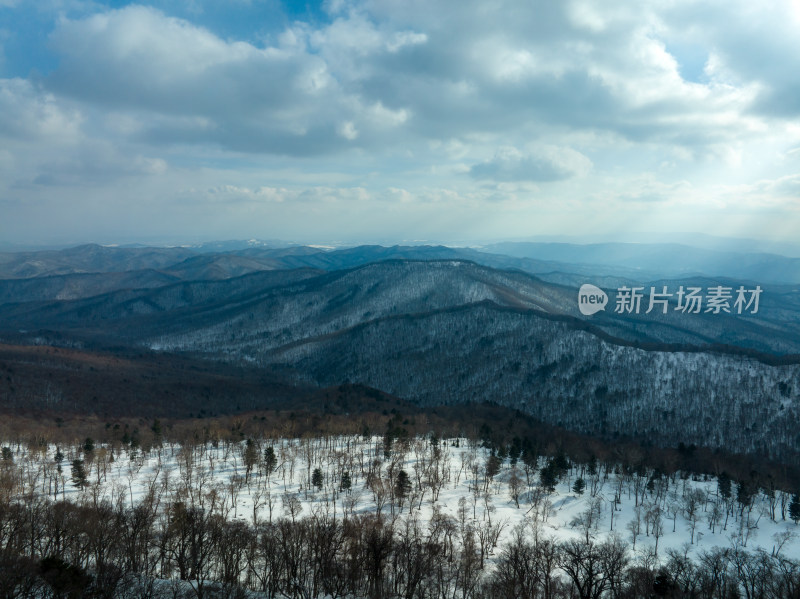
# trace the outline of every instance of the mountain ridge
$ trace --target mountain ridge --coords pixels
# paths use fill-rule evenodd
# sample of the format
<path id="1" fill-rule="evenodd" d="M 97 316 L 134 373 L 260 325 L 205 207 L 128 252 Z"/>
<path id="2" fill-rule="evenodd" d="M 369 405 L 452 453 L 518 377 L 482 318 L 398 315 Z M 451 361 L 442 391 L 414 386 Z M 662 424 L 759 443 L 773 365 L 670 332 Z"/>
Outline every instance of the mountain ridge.
<path id="1" fill-rule="evenodd" d="M 536 307 L 549 313 L 566 314 L 589 322 L 611 336 L 629 341 L 672 344 L 677 346 L 714 344 L 740 346 L 764 353 L 783 354 L 800 353 L 800 297 L 789 290 L 770 289 L 762 301 L 761 315 L 684 314 L 671 308 L 666 314 L 620 314 L 610 309 L 587 319 L 577 311 L 577 289 L 514 269 L 495 269 L 467 260 L 407 260 L 391 259 L 328 272 L 311 269 L 260 271 L 229 279 L 175 282 L 150 289 L 115 290 L 105 294 L 66 301 L 43 301 L 0 305 L 0 330 L 44 328 L 93 334 L 114 334 L 122 338 L 146 340 L 146 334 L 213 326 L 231 318 L 238 328 L 270 330 L 266 315 L 286 319 L 276 307 L 283 302 L 293 306 L 297 322 L 310 320 L 319 310 L 351 312 L 346 327 L 377 313 L 368 304 L 378 302 L 382 309 L 405 311 L 404 306 L 387 307 L 393 296 L 409 298 L 416 312 L 493 297 L 501 306 Z M 251 323 L 242 323 L 243 313 L 248 312 Z"/>
<path id="2" fill-rule="evenodd" d="M 553 283 L 517 269 L 502 270 L 462 259 L 415 260 L 392 258 L 337 270 L 304 269 L 260 271 L 226 279 L 180 282 L 149 289 L 119 290 L 88 298 L 0 305 L 0 339 L 32 344 L 60 344 L 131 352 L 156 350 L 167 361 L 179 354 L 214 368 L 257 367 L 289 384 L 323 388 L 346 383 L 361 384 L 422 405 L 491 402 L 520 410 L 550 424 L 599 436 L 630 435 L 664 445 L 696 443 L 784 459 L 800 454 L 800 437 L 794 432 L 800 415 L 800 336 L 796 335 L 799 304 L 790 287 L 765 294 L 761 315 L 685 314 L 671 310 L 665 315 L 626 315 L 609 310 L 587 318 L 578 313 L 577 288 Z M 343 258 L 363 259 L 370 251 L 355 249 Z M 727 342 L 747 338 L 751 345 Z"/>

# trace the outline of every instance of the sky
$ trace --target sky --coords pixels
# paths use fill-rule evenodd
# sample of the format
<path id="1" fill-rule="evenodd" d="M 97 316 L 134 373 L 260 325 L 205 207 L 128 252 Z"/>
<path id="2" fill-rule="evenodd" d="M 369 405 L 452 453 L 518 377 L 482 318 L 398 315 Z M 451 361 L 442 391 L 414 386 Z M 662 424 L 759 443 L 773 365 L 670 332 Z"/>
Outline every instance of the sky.
<path id="1" fill-rule="evenodd" d="M 677 232 L 797 242 L 800 213 L 800 0 L 758 3 L 735 0 L 521 1 L 337 0 L 304 3 L 281 0 L 168 0 L 138 3 L 71 0 L 0 0 L 0 244 L 168 242 L 258 238 L 312 243 L 409 242 L 471 243 L 552 235 L 623 238 L 625 234 Z"/>

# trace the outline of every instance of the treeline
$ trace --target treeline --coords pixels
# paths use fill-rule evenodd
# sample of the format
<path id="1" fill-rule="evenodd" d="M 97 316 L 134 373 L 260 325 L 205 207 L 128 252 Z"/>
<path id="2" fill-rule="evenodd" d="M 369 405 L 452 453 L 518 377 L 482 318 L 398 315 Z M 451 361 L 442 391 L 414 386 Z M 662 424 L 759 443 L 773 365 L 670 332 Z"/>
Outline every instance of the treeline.
<path id="1" fill-rule="evenodd" d="M 256 526 L 223 517 L 211 502 L 175 502 L 162 508 L 153 494 L 131 509 L 102 502 L 96 505 L 85 503 L 36 501 L 0 504 L 0 596 L 7 598 L 70 598 L 287 597 L 292 598 L 331 597 L 478 599 L 485 598 L 640 599 L 646 597 L 785 599 L 800 598 L 800 563 L 761 551 L 749 552 L 740 547 L 712 548 L 693 557 L 672 548 L 660 562 L 650 551 L 635 552 L 617 536 L 601 542 L 590 539 L 560 541 L 543 537 L 535 521 L 518 526 L 491 559 L 482 553 L 478 531 L 469 523 L 437 512 L 423 523 L 412 510 L 404 517 L 391 518 L 373 513 L 337 519 L 326 513 L 260 522 Z"/>
<path id="2" fill-rule="evenodd" d="M 138 447 L 145 451 L 164 442 L 173 442 L 182 444 L 239 442 L 247 438 L 346 435 L 370 433 L 381 434 L 391 428 L 407 436 L 426 435 L 433 431 L 441 438 L 459 437 L 479 440 L 488 448 L 510 447 L 520 438 L 535 454 L 552 457 L 560 453 L 579 463 L 584 463 L 592 456 L 605 463 L 618 463 L 627 468 L 651 468 L 668 475 L 679 471 L 715 477 L 726 471 L 734 480 L 762 479 L 767 485 L 793 492 L 800 488 L 800 461 L 780 462 L 758 454 L 739 454 L 680 441 L 676 447 L 661 447 L 648 440 L 622 435 L 606 438 L 580 433 L 546 423 L 521 411 L 490 403 L 438 406 L 418 406 L 362 385 L 344 384 L 295 397 L 275 405 L 274 409 L 251 411 L 242 414 L 212 415 L 199 408 L 200 418 L 120 417 L 102 418 L 71 413 L 39 412 L 24 416 L 17 413 L 0 413 L 0 437 L 7 445 L 29 447 L 81 445 L 86 437 L 115 450 Z"/>
<path id="3" fill-rule="evenodd" d="M 649 597 L 800 598 L 800 565 L 781 550 L 794 533 L 779 536 L 771 552 L 745 548 L 761 513 L 771 520 L 800 519 L 799 499 L 719 477 L 715 492 L 704 492 L 686 476 L 666 476 L 653 470 L 625 471 L 592 458 L 580 464 L 560 453 L 552 458 L 538 457 L 524 440 L 488 448 L 456 439 L 412 438 L 404 435 L 402 417 L 395 417 L 382 437 L 261 440 L 190 446 L 114 451 L 86 439 L 77 447 L 30 453 L 5 447 L 0 464 L 0 598 L 77 597 L 127 598 L 232 597 L 509 598 L 632 598 Z M 549 538 L 544 531 L 552 514 L 551 494 L 557 485 L 591 497 L 571 525 L 579 534 L 565 532 L 562 539 Z M 731 546 L 658 550 L 659 540 L 679 518 L 694 545 L 702 530 L 722 530 L 732 523 Z M 635 519 L 617 526 L 624 536 L 598 534 L 605 517 L 602 505 L 611 505 L 611 527 L 623 501 L 634 502 Z M 457 489 L 462 479 L 464 490 L 455 513 L 446 514 L 438 496 L 443 489 Z M 510 498 L 519 517 L 513 527 L 496 514 L 493 504 L 508 505 Z M 237 510 L 245 493 L 252 499 L 252 514 Z"/>

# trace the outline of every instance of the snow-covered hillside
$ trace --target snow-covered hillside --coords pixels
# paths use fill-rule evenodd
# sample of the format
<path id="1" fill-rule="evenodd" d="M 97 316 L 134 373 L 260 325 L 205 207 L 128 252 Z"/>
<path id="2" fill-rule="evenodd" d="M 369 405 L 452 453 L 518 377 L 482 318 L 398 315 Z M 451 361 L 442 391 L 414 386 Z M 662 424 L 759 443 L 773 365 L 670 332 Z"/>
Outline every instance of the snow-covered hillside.
<path id="1" fill-rule="evenodd" d="M 702 563 L 714 556 L 755 556 L 796 567 L 800 555 L 800 529 L 790 516 L 800 516 L 790 494 L 771 488 L 768 481 L 731 482 L 723 478 L 690 477 L 679 472 L 665 476 L 644 467 L 629 473 L 612 463 L 571 464 L 564 456 L 532 456 L 513 447 L 494 452 L 466 439 L 449 439 L 344 436 L 296 439 L 251 439 L 236 443 L 165 444 L 148 450 L 77 445 L 72 448 L 9 446 L 2 463 L 4 505 L 62 505 L 64 501 L 91 509 L 106 505 L 110 513 L 152 513 L 151 524 L 167 536 L 179 513 L 195 510 L 239 527 L 240 534 L 257 541 L 259 530 L 308 520 L 329 522 L 375 522 L 379 514 L 382 527 L 401 538 L 413 528 L 423 540 L 446 532 L 454 543 L 473 548 L 478 563 L 474 591 L 493 583 L 508 565 L 509 552 L 523 541 L 588 546 L 618 547 L 629 566 L 647 564 L 651 572 L 680 558 Z M 222 562 L 185 570 L 174 550 L 162 547 L 159 565 L 146 571 L 152 577 L 217 579 L 224 574 Z M 265 591 L 247 565 L 245 544 L 237 574 L 239 582 L 255 591 Z M 555 560 L 552 575 L 568 589 L 572 577 L 566 564 Z M 53 546 L 42 540 L 31 545 L 34 553 Z M 93 555 L 85 554 L 81 565 L 92 571 Z M 7 524 L 2 531 L 7 541 L 11 531 Z"/>

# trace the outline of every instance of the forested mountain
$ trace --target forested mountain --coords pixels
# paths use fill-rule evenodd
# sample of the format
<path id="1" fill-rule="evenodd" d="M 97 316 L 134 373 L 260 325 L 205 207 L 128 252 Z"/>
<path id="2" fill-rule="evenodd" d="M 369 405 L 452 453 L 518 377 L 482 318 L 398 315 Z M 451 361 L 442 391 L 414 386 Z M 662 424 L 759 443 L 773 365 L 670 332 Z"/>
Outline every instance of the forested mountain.
<path id="1" fill-rule="evenodd" d="M 0 279 L 28 278 L 52 275 L 83 273 L 117 272 L 152 268 L 157 269 L 177 263 L 196 253 L 192 249 L 176 247 L 167 248 L 153 247 L 130 248 L 108 247 L 92 243 L 61 250 L 0 253 Z"/>
<path id="2" fill-rule="evenodd" d="M 619 345 L 575 328 L 572 323 L 546 317 L 535 311 L 504 308 L 488 303 L 421 314 L 389 317 L 366 323 L 343 332 L 307 340 L 263 354 L 263 363 L 279 363 L 302 379 L 324 384 L 343 379 L 367 384 L 424 404 L 492 401 L 530 413 L 541 420 L 574 430 L 610 437 L 629 436 L 672 447 L 682 442 L 786 458 L 800 450 L 797 422 L 800 418 L 800 369 L 799 365 L 771 366 L 746 357 L 708 352 L 652 351 Z"/>
<path id="3" fill-rule="evenodd" d="M 646 296 L 640 313 L 617 313 L 614 307 L 614 287 L 606 286 L 612 301 L 605 311 L 586 319 L 577 308 L 577 284 L 549 282 L 516 270 L 498 270 L 459 260 L 428 260 L 424 261 L 377 261 L 344 271 L 323 263 L 330 271 L 308 268 L 261 271 L 238 277 L 204 279 L 176 283 L 173 275 L 152 271 L 0 281 L 0 298 L 7 297 L 7 304 L 0 304 L 0 331 L 66 330 L 87 336 L 106 336 L 206 352 L 232 344 L 234 354 L 247 353 L 249 344 L 262 349 L 341 329 L 388 314 L 417 313 L 489 300 L 501 306 L 529 308 L 586 320 L 614 337 L 637 342 L 701 345 L 726 344 L 774 354 L 800 354 L 800 294 L 791 286 L 764 286 L 758 313 L 686 313 L 676 310 L 674 296 L 665 315 L 658 310 L 646 314 Z M 735 289 L 742 284 L 731 279 L 691 279 L 640 283 L 642 289 L 669 287 L 674 292 L 679 286 L 707 288 L 723 284 Z M 92 287 L 120 287 L 128 283 L 132 287 L 81 298 Z M 362 259 L 375 253 L 370 249 L 352 253 Z M 602 285 L 605 278 L 589 279 Z M 439 252 L 423 248 L 420 253 Z M 62 301 L 77 295 L 76 301 Z"/>
<path id="4" fill-rule="evenodd" d="M 12 279 L 0 279 L 0 305 L 12 303 L 71 300 L 99 295 L 123 289 L 147 289 L 159 287 L 178 282 L 180 279 L 175 275 L 152 269 L 105 273 L 81 273 Z"/>
<path id="5" fill-rule="evenodd" d="M 482 543 L 501 529 L 495 508 L 547 525 L 554 513 L 552 531 L 562 537 L 546 546 L 515 531 L 478 570 L 483 582 L 462 596 L 495 597 L 507 586 L 515 551 L 535 552 L 551 546 L 553 583 L 571 597 L 570 551 L 589 564 L 593 547 L 632 560 L 618 536 L 621 520 L 634 545 L 657 547 L 668 513 L 674 530 L 662 557 L 665 570 L 629 568 L 625 596 L 638 597 L 662 584 L 704 583 L 708 568 L 761 568 L 761 587 L 779 598 L 796 579 L 796 564 L 778 553 L 795 541 L 788 518 L 800 517 L 800 499 L 794 495 L 800 446 L 800 295 L 796 286 L 701 274 L 670 278 L 668 265 L 647 273 L 633 261 L 603 266 L 549 260 L 580 255 L 510 256 L 442 246 L 368 246 L 335 250 L 301 246 L 273 248 L 249 244 L 223 252 L 191 248 L 166 249 L 90 247 L 5 260 L 0 271 L 17 276 L 0 280 L 0 407 L 4 473 L 44 455 L 43 469 L 62 497 L 26 503 L 51 523 L 59 513 L 82 509 L 94 530 L 103 507 L 100 482 L 112 468 L 129 473 L 128 485 L 110 484 L 131 496 L 109 520 L 123 524 L 144 511 L 160 476 L 163 489 L 194 451 L 209 457 L 195 484 L 215 481 L 207 497 L 231 502 L 216 512 L 210 546 L 226 552 L 233 538 L 262 539 L 268 555 L 288 538 L 314 521 L 300 514 L 302 501 L 329 487 L 332 510 L 354 508 L 339 527 L 325 528 L 356 548 L 360 540 L 346 536 L 347 517 L 377 531 L 386 522 L 387 555 L 399 556 L 406 538 L 425 543 L 425 535 L 407 536 L 418 517 L 409 505 L 408 523 L 400 519 L 407 488 L 421 511 L 427 493 L 432 508 L 426 527 L 469 522 L 469 496 L 448 498 L 449 517 L 435 505 L 436 479 L 409 462 L 406 483 L 398 471 L 410 434 L 469 433 L 472 455 L 480 444 L 487 453 L 479 460 L 451 462 L 450 483 L 471 495 L 474 523 L 482 502 L 486 524 L 473 538 Z M 329 467 L 320 468 L 313 457 L 295 474 L 289 443 L 279 456 L 283 465 L 280 518 L 268 484 L 253 491 L 253 504 L 239 502 L 236 494 L 254 480 L 253 467 L 274 443 L 259 436 L 267 426 L 292 439 L 317 434 L 320 449 L 343 433 L 385 431 L 382 441 L 362 444 L 362 473 L 340 461 L 353 452 L 332 450 Z M 40 550 L 34 543 L 0 565 L 23 573 L 23 584 L 42 589 L 57 568 L 99 577 L 91 583 L 99 589 L 102 563 L 62 550 L 63 562 L 32 559 Z M 710 289 L 760 288 L 758 310 L 679 310 L 677 288 Z M 180 545 L 181 502 L 170 501 L 148 529 Z M 241 585 L 241 573 L 229 577 L 222 554 L 181 575 L 184 582 L 218 578 Z M 179 557 L 141 578 L 141 567 L 122 561 L 113 572 L 129 572 L 131 593 L 187 563 Z M 588 316 L 579 311 L 578 288 L 588 282 L 609 295 L 605 309 Z M 155 449 L 148 495 L 134 503 L 132 476 Z M 604 504 L 599 492 L 606 483 L 612 535 L 606 541 L 596 538 Z M 642 310 L 616 310 L 626 286 L 642 291 Z M 647 291 L 670 289 L 665 309 L 647 310 Z M 738 544 L 736 551 L 699 546 L 703 534 Z M 7 528 L 37 519 L 6 508 Z M 70 464 L 76 504 L 63 500 L 68 483 L 62 463 Z M 711 532 L 696 530 L 702 493 Z M 767 535 L 751 553 L 737 548 L 757 538 L 760 518 Z M 368 491 L 375 503 L 359 507 L 375 516 L 356 515 L 355 507 Z M 242 547 L 240 553 L 261 569 L 261 553 Z M 626 513 L 620 506 L 625 484 L 635 496 Z M 184 443 L 164 450 L 165 428 Z M 748 582 L 744 575 L 727 583 L 722 596 Z M 253 513 L 253 530 L 242 524 L 239 507 Z M 679 565 L 692 575 L 672 579 L 666 572 Z M 495 480 L 507 484 L 510 500 L 491 505 L 503 493 Z M 736 478 L 736 494 L 723 486 L 730 473 Z M 337 438 L 355 452 L 358 438 Z M 96 469 L 97 483 L 90 486 L 87 466 Z M 414 442 L 420 451 L 429 444 L 427 435 Z M 687 536 L 697 555 L 680 548 Z M 89 434 L 106 441 L 97 451 Z M 277 520 L 264 523 L 266 505 Z M 343 481 L 357 488 L 352 501 Z M 737 523 L 726 538 L 728 518 Z M 576 498 L 586 491 L 587 508 Z"/>
<path id="6" fill-rule="evenodd" d="M 151 289 L 124 290 L 73 301 L 30 302 L 0 306 L 0 320 L 9 335 L 59 343 L 68 338 L 81 343 L 119 344 L 168 352 L 187 352 L 230 363 L 253 364 L 279 371 L 285 380 L 324 386 L 358 382 L 425 405 L 494 401 L 577 431 L 612 437 L 622 435 L 673 446 L 682 441 L 787 459 L 800 449 L 796 426 L 800 412 L 800 367 L 797 359 L 763 351 L 800 353 L 796 305 L 789 288 L 785 299 L 767 295 L 762 305 L 763 317 L 725 314 L 618 315 L 612 309 L 585 320 L 577 311 L 577 289 L 549 283 L 522 272 L 499 270 L 460 260 L 388 260 L 330 272 L 311 269 L 274 270 L 226 279 L 176 283 Z"/>
<path id="7" fill-rule="evenodd" d="M 628 269 L 639 274 L 634 277 L 639 280 L 666 277 L 672 278 L 694 276 L 726 277 L 770 283 L 800 283 L 800 258 L 760 252 L 744 252 L 733 247 L 725 250 L 693 247 L 685 244 L 671 243 L 607 243 L 585 244 L 559 243 L 499 243 L 486 246 L 483 251 L 521 258 L 533 258 L 573 265 L 593 265 L 597 269 L 609 268 Z"/>

